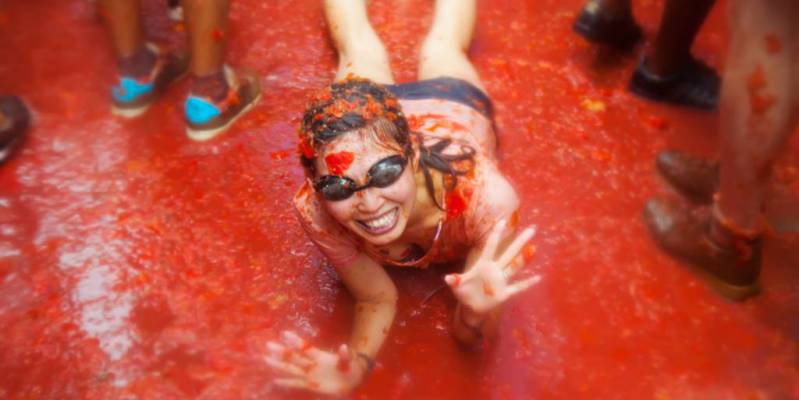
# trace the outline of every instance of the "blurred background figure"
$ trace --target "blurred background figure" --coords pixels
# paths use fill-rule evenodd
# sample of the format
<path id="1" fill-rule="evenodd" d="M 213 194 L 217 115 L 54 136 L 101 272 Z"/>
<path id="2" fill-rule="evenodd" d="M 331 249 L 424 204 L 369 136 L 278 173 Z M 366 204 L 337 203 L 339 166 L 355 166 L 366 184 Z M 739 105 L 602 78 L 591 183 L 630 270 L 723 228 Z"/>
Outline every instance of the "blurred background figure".
<path id="1" fill-rule="evenodd" d="M 799 19 L 799 2 L 791 0 L 772 0 L 754 1 L 736 0 L 731 2 L 730 25 L 732 31 L 721 101 L 721 139 L 719 164 L 673 151 L 661 153 L 657 161 L 657 167 L 666 180 L 685 196 L 698 202 L 713 205 L 709 208 L 688 207 L 679 202 L 663 198 L 653 198 L 645 205 L 644 218 L 654 238 L 665 251 L 692 263 L 717 291 L 729 298 L 741 299 L 758 293 L 761 241 L 768 228 L 762 210 L 774 162 L 786 143 L 796 123 L 797 89 L 799 82 L 799 30 L 795 24 Z"/>
<path id="2" fill-rule="evenodd" d="M 691 47 L 695 37 L 712 6 L 716 0 L 667 0 L 651 54 L 642 57 L 632 76 L 629 86 L 630 91 L 638 95 L 652 100 L 710 110 L 715 109 L 717 105 L 720 83 L 719 77 L 714 70 L 692 56 Z M 633 18 L 631 0 L 590 0 L 583 8 L 573 27 L 574 31 L 594 43 L 606 45 L 622 51 L 630 51 L 642 38 L 642 31 Z"/>
<path id="3" fill-rule="evenodd" d="M 260 80 L 252 73 L 234 70 L 225 64 L 224 51 L 227 28 L 228 0 L 185 0 L 182 7 L 170 1 L 170 16 L 179 9 L 185 10 L 191 62 L 187 55 L 169 52 L 146 40 L 142 25 L 139 0 L 99 0 L 101 12 L 107 24 L 118 60 L 118 81 L 112 89 L 112 113 L 128 118 L 138 117 L 156 100 L 166 87 L 190 71 L 192 78 L 190 89 L 185 101 L 184 114 L 187 126 L 186 131 L 190 139 L 207 141 L 227 129 L 232 123 L 257 103 L 260 96 Z"/>
<path id="4" fill-rule="evenodd" d="M 28 110 L 21 100 L 17 96 L 9 95 L 0 95 L 0 165 L 10 158 L 15 148 L 20 144 L 26 133 L 30 119 L 30 115 Z"/>

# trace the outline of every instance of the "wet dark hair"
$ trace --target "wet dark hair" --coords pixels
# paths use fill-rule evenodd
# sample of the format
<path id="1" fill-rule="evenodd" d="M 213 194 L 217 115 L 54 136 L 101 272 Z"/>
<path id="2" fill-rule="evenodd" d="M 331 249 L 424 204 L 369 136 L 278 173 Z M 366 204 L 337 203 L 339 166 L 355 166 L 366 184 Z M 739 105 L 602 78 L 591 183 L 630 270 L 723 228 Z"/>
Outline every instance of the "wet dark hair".
<path id="1" fill-rule="evenodd" d="M 469 146 L 461 146 L 460 154 L 443 154 L 443 150 L 453 143 L 448 139 L 443 139 L 428 147 L 424 146 L 421 134 L 410 131 L 408 122 L 402 111 L 398 99 L 382 85 L 360 78 L 350 78 L 344 81 L 334 83 L 314 95 L 303 116 L 299 131 L 300 141 L 300 160 L 309 177 L 314 177 L 316 173 L 314 162 L 318 148 L 345 133 L 370 129 L 378 138 L 389 137 L 400 147 L 407 157 L 411 158 L 413 151 L 413 143 L 417 141 L 419 150 L 419 163 L 425 178 L 425 185 L 432 199 L 439 208 L 444 208 L 435 197 L 435 192 L 430 167 L 446 174 L 450 178 L 445 180 L 448 190 L 457 185 L 457 177 L 465 174 L 472 169 L 475 150 Z M 467 161 L 468 168 L 459 167 L 462 161 Z"/>

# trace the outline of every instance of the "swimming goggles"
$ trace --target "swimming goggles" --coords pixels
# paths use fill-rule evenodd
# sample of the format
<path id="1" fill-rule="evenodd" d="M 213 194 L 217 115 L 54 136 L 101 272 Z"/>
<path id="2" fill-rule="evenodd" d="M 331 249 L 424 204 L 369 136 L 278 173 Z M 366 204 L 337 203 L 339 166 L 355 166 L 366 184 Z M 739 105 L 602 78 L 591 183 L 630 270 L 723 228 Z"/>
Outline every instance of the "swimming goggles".
<path id="1" fill-rule="evenodd" d="M 374 164 L 367 172 L 366 183 L 359 187 L 356 182 L 349 177 L 336 175 L 326 175 L 316 179 L 313 186 L 316 191 L 322 194 L 325 199 L 331 201 L 339 201 L 344 200 L 350 197 L 356 192 L 372 187 L 384 188 L 389 186 L 396 182 L 402 174 L 407 164 L 407 159 L 401 155 L 394 155 L 383 159 Z"/>

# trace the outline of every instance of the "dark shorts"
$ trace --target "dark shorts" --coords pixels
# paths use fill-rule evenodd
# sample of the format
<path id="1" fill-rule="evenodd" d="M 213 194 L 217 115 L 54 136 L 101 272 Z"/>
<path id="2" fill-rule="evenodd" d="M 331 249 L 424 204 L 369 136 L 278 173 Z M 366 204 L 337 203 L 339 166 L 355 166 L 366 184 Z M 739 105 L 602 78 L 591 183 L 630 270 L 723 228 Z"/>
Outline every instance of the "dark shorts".
<path id="1" fill-rule="evenodd" d="M 444 77 L 434 79 L 418 81 L 400 84 L 386 85 L 386 87 L 389 91 L 400 99 L 410 100 L 433 99 L 440 99 L 454 101 L 468 106 L 474 109 L 493 121 L 493 106 L 491 101 L 485 93 L 480 89 L 468 82 L 460 79 Z"/>

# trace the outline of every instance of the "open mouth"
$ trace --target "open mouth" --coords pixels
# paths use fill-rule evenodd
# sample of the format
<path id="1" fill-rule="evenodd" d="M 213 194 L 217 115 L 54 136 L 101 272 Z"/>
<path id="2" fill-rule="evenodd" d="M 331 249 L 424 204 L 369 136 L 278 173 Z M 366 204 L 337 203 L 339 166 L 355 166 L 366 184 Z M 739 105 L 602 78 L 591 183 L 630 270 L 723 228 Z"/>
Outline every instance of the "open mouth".
<path id="1" fill-rule="evenodd" d="M 375 218 L 368 220 L 357 220 L 358 223 L 364 230 L 373 235 L 385 233 L 391 230 L 396 224 L 398 220 L 398 206 Z"/>

